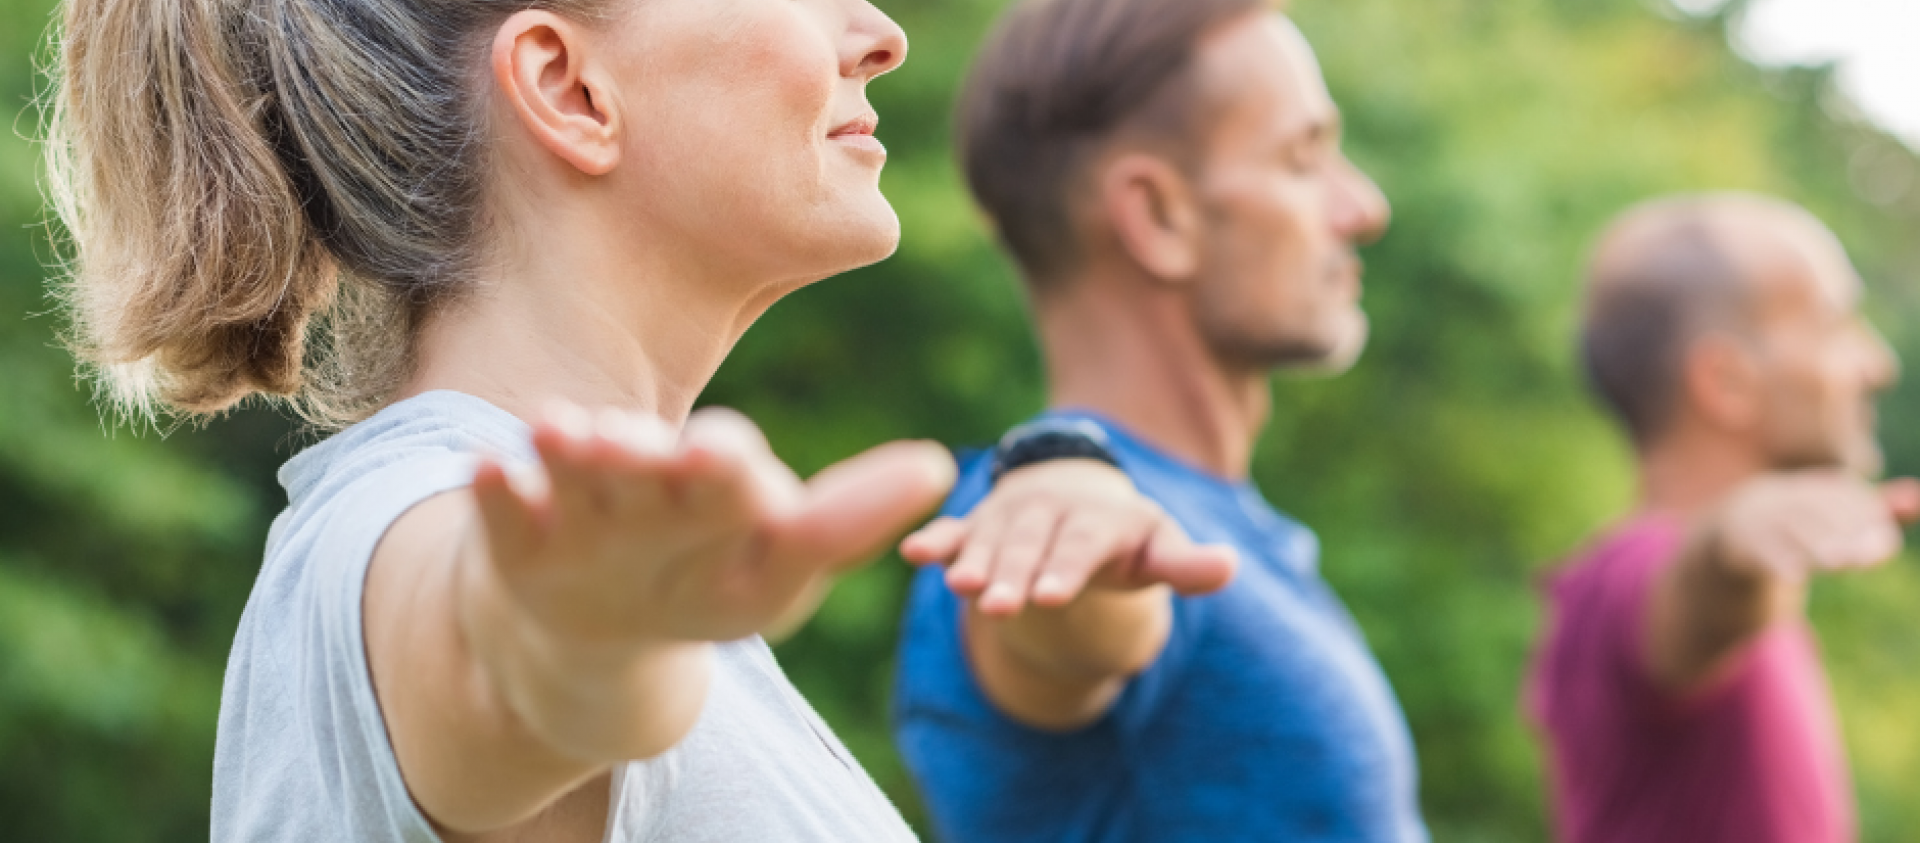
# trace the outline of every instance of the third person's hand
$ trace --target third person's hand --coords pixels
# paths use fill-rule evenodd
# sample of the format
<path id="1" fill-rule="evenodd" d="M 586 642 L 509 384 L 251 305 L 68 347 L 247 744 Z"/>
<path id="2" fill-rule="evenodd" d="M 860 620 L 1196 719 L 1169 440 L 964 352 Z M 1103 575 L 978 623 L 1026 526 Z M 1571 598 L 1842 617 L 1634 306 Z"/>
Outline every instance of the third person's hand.
<path id="1" fill-rule="evenodd" d="M 1751 575 L 1797 584 L 1814 574 L 1877 565 L 1897 555 L 1903 546 L 1902 526 L 1920 517 L 1920 482 L 1905 479 L 1878 485 L 1837 472 L 1806 472 L 1771 476 L 1750 483 L 1737 492 L 1707 524 L 1707 538 L 1720 564 L 1731 573 Z"/>

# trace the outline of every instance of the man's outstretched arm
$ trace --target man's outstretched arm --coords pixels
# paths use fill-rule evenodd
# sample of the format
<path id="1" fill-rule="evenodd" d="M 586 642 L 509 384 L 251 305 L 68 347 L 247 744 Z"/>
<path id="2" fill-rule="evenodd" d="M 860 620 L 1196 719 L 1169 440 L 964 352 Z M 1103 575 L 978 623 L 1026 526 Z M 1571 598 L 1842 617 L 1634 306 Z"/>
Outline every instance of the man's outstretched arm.
<path id="1" fill-rule="evenodd" d="M 1696 526 L 1679 560 L 1656 579 L 1647 615 L 1646 655 L 1653 678 L 1671 691 L 1684 694 L 1711 680 L 1746 644 L 1771 625 L 1801 615 L 1808 580 L 1814 574 L 1872 567 L 1896 556 L 1902 547 L 1901 525 L 1920 518 L 1920 484 L 1907 479 L 1877 486 L 1833 471 L 1768 476 L 1747 484 Z"/>
<path id="2" fill-rule="evenodd" d="M 1007 473 L 969 517 L 937 521 L 903 542 L 902 554 L 916 564 L 950 563 L 946 582 L 969 603 L 963 632 L 970 663 L 987 696 L 1009 717 L 1034 727 L 1063 731 L 1093 722 L 1108 710 L 1128 681 L 1151 666 L 1164 649 L 1172 627 L 1172 595 L 1207 593 L 1227 585 L 1237 565 L 1231 548 L 1194 545 L 1172 519 L 1138 492 L 1122 471 L 1095 460 L 1067 459 L 1036 464 Z"/>

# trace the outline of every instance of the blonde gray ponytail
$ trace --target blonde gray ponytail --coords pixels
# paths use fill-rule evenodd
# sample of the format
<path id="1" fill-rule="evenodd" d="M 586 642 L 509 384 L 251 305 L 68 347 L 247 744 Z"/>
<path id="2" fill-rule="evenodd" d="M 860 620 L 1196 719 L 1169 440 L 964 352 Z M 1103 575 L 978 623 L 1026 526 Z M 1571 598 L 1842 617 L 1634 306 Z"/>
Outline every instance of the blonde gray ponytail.
<path id="1" fill-rule="evenodd" d="M 516 10 L 542 7 L 573 16 L 595 15 L 600 0 L 67 0 L 61 33 L 48 150 L 50 195 L 69 237 L 68 302 L 76 352 L 98 372 L 119 409 L 137 416 L 217 413 L 256 393 L 288 399 L 310 419 L 328 426 L 352 422 L 387 401 L 408 371 L 415 327 L 427 309 L 458 293 L 471 279 L 485 214 L 484 49 L 492 28 Z"/>

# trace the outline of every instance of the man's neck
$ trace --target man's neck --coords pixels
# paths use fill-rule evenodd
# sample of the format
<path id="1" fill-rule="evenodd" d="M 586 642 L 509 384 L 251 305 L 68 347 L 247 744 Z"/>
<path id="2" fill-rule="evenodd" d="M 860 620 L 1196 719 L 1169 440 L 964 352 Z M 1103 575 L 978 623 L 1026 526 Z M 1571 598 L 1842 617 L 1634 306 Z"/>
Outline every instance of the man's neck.
<path id="1" fill-rule="evenodd" d="M 1050 376 L 1050 405 L 1058 409 L 1083 409 L 1102 414 L 1169 455 L 1222 477 L 1238 480 L 1248 475 L 1253 449 L 1271 411 L 1270 377 L 1263 371 L 1235 371 L 1223 365 L 1194 330 L 1184 299 L 1175 292 L 1124 294 L 1091 288 L 1094 280 L 1082 278 L 1035 305 L 1036 318 Z"/>
<path id="2" fill-rule="evenodd" d="M 1642 511 L 1660 513 L 1691 520 L 1715 507 L 1738 487 L 1766 471 L 1766 464 L 1751 446 L 1711 432 L 1681 429 L 1644 448 L 1639 458 L 1639 507 Z"/>

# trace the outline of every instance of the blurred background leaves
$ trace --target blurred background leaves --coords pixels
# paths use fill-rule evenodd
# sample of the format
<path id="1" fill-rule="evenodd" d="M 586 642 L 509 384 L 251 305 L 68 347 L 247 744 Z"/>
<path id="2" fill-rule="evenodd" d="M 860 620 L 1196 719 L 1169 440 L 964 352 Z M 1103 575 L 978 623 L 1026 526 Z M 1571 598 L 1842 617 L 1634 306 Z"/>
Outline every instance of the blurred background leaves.
<path id="1" fill-rule="evenodd" d="M 1270 498 L 1322 532 L 1326 573 L 1353 606 L 1403 699 L 1420 747 L 1425 805 L 1438 841 L 1532 841 L 1546 837 L 1540 754 L 1517 704 L 1520 676 L 1540 619 L 1540 574 L 1626 506 L 1632 482 L 1623 444 L 1585 397 L 1571 353 L 1578 272 L 1589 237 L 1623 205 L 1673 190 L 1755 189 L 1803 202 L 1835 226 L 1871 285 L 1873 316 L 1909 359 L 1920 359 L 1920 157 L 1858 118 L 1836 94 L 1828 68 L 1757 69 L 1726 46 L 1727 14 L 1695 19 L 1648 0 L 1301 0 L 1293 4 L 1349 117 L 1349 149 L 1395 201 L 1395 229 L 1366 255 L 1376 342 L 1354 373 L 1332 381 L 1284 378 L 1255 474 Z M 104 425 L 59 345 L 45 267 L 53 262 L 36 185 L 34 71 L 52 0 L 0 0 L 0 162 L 0 759 L 0 840 L 178 841 L 205 837 L 214 722 L 222 666 L 273 515 L 285 503 L 272 472 L 311 436 L 260 408 L 167 436 Z M 872 91 L 894 159 L 884 181 L 907 232 L 895 259 L 795 295 L 750 334 L 706 397 L 750 412 L 795 467 L 808 472 L 886 438 L 930 437 L 959 446 L 986 442 L 1041 406 L 1038 362 L 1015 279 L 971 207 L 948 153 L 952 92 L 1002 0 L 880 0 L 913 36 L 913 59 Z M 1909 562 L 1820 586 L 1813 600 L 1853 757 L 1867 841 L 1906 841 L 1920 821 L 1911 783 L 1920 779 L 1920 568 Z M 888 739 L 886 699 L 905 568 L 891 558 L 843 581 L 813 623 L 780 650 L 792 676 L 910 814 L 916 802 Z M 1920 471 L 1920 385 L 1908 384 L 1887 399 L 1885 437 L 1895 471 Z"/>

